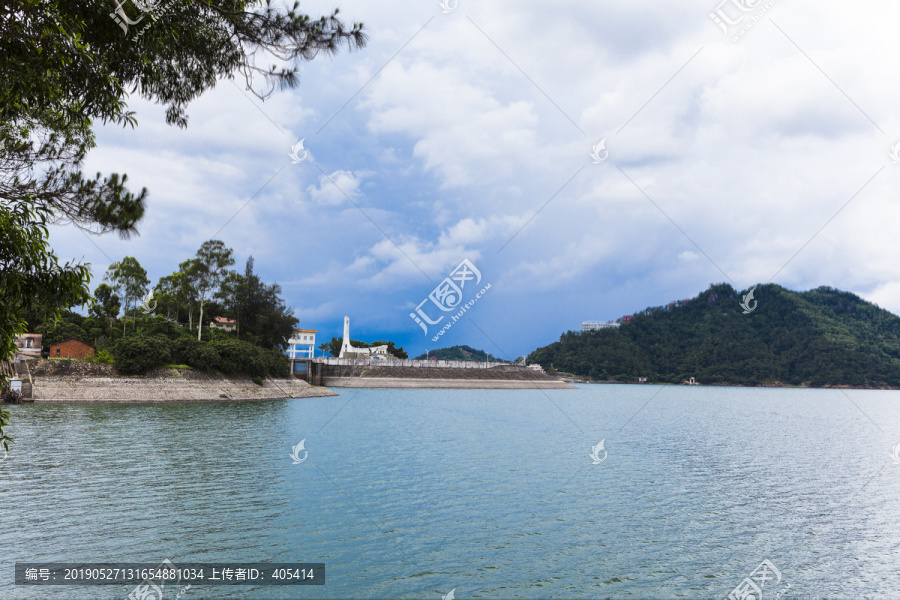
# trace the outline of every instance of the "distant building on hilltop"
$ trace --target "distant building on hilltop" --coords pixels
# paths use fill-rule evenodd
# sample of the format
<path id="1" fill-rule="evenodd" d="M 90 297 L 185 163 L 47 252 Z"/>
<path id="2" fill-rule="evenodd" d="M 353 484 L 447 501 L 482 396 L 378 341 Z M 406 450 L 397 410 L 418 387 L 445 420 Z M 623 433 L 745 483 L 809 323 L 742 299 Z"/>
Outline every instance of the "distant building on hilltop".
<path id="1" fill-rule="evenodd" d="M 620 325 L 620 323 L 613 321 L 602 322 L 590 321 L 586 321 L 582 323 L 581 331 L 584 332 L 605 329 L 614 328 L 618 328 Z"/>

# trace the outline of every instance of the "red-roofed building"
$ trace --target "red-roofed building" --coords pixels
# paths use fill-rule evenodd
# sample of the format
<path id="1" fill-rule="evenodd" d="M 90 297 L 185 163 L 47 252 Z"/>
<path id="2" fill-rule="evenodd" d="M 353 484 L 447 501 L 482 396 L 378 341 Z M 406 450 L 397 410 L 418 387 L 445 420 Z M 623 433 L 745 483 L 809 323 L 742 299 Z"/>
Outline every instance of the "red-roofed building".
<path id="1" fill-rule="evenodd" d="M 210 327 L 219 329 L 230 332 L 236 329 L 237 324 L 235 320 L 229 319 L 222 317 L 215 317 L 214 320 L 210 323 Z"/>

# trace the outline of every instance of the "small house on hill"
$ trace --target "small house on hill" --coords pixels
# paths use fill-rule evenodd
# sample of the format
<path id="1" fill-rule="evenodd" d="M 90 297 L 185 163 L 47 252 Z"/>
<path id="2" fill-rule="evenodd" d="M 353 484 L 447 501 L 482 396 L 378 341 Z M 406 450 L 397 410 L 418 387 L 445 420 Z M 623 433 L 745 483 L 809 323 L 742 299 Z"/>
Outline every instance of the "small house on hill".
<path id="1" fill-rule="evenodd" d="M 83 342 L 75 338 L 69 338 L 69 339 L 59 342 L 50 346 L 49 358 L 67 358 L 82 359 L 93 355 L 95 351 L 94 347 Z"/>
<path id="2" fill-rule="evenodd" d="M 236 330 L 237 323 L 236 320 L 224 318 L 225 317 L 215 317 L 213 321 L 209 323 L 210 327 L 220 329 L 229 332 Z"/>

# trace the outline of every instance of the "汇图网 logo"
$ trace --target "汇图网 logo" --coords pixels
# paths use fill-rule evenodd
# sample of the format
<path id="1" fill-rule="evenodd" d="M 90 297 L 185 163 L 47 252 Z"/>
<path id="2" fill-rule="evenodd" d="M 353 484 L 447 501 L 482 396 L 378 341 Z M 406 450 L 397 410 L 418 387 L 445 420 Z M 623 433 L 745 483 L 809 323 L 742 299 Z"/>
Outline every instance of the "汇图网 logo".
<path id="1" fill-rule="evenodd" d="M 410 317 L 423 329 L 424 334 L 428 336 L 428 325 L 436 325 L 442 322 L 446 316 L 451 318 L 431 340 L 435 341 L 446 331 L 470 308 L 475 304 L 492 285 L 488 284 L 479 291 L 473 294 L 475 287 L 479 285 L 482 279 L 482 274 L 470 260 L 464 259 L 423 301 L 419 303 L 414 312 L 410 313 Z M 455 315 L 444 315 L 439 312 L 432 311 L 432 315 L 441 315 L 433 319 L 423 306 L 430 301 L 439 311 L 446 313 L 456 311 Z M 471 298 L 463 305 L 463 298 L 467 295 Z M 468 283 L 470 288 L 465 290 Z"/>
<path id="2" fill-rule="evenodd" d="M 710 18 L 732 42 L 736 42 L 755 24 L 761 20 L 765 15 L 779 0 L 768 0 L 764 4 L 762 0 L 721 0 L 713 12 L 709 13 Z"/>
<path id="3" fill-rule="evenodd" d="M 770 560 L 766 559 L 727 596 L 727 600 L 762 600 L 765 588 L 769 585 L 769 590 L 782 581 L 782 573 Z M 781 598 L 792 586 L 788 584 L 775 594 L 766 593 L 765 598 Z"/>
<path id="4" fill-rule="evenodd" d="M 139 39 L 148 29 L 152 23 L 160 15 L 167 10 L 169 6 L 175 0 L 130 0 L 134 5 L 140 14 L 137 18 L 132 20 L 128 15 L 125 9 L 128 0 L 113 0 L 114 7 L 113 12 L 109 15 L 119 26 L 127 36 L 129 32 L 129 26 L 136 25 L 141 22 L 149 15 L 150 19 L 134 37 Z"/>

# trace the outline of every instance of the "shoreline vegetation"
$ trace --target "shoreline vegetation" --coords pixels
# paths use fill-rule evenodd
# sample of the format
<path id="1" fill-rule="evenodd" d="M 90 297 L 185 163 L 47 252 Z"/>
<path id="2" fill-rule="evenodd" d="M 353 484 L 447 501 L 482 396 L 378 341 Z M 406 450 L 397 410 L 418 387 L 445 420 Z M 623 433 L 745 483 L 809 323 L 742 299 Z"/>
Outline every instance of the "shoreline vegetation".
<path id="1" fill-rule="evenodd" d="M 692 379 L 701 384 L 761 387 L 791 387 L 861 389 L 900 389 L 900 318 L 854 294 L 825 286 L 799 293 L 775 284 L 760 284 L 742 292 L 726 284 L 715 284 L 693 298 L 673 301 L 669 305 L 646 308 L 603 329 L 565 332 L 558 341 L 530 353 L 528 363 L 541 363 L 550 373 L 587 381 L 615 381 L 621 383 L 681 384 Z"/>

